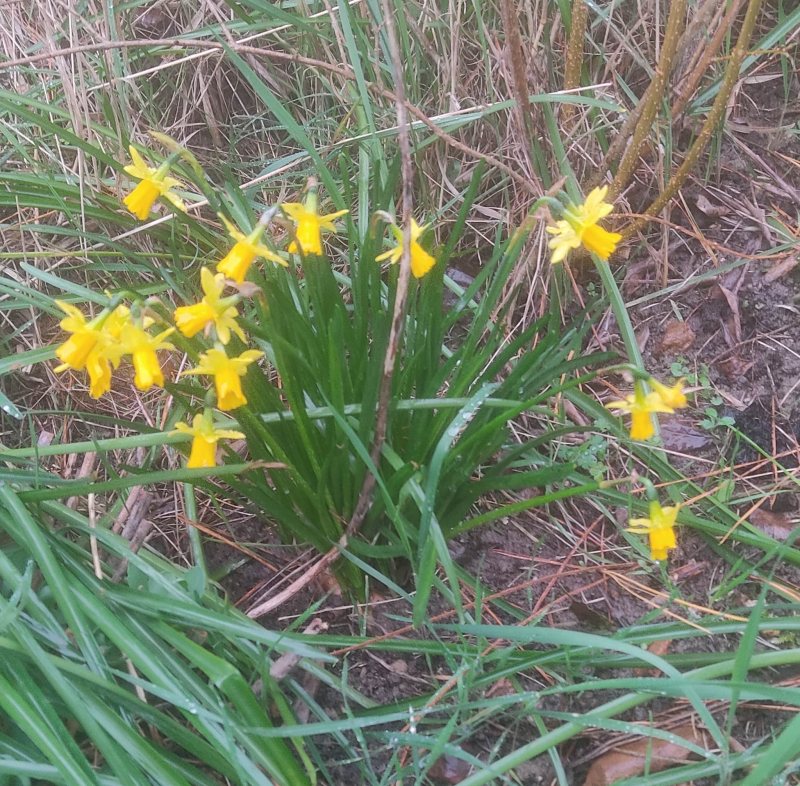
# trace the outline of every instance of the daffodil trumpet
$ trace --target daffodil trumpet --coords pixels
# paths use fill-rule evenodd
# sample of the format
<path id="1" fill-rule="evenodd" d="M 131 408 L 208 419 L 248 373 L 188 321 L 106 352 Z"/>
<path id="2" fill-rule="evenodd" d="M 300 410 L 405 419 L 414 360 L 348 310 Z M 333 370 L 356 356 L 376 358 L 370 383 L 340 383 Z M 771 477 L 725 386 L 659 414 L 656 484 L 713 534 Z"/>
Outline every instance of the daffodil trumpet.
<path id="1" fill-rule="evenodd" d="M 211 408 L 206 408 L 202 414 L 195 415 L 191 426 L 182 422 L 177 423 L 170 435 L 188 435 L 192 437 L 192 441 L 189 457 L 186 464 L 187 468 L 207 468 L 216 466 L 217 443 L 223 439 L 243 439 L 245 435 L 239 431 L 223 429 L 216 427 L 213 421 Z"/>
<path id="2" fill-rule="evenodd" d="M 268 247 L 260 242 L 267 225 L 274 211 L 270 210 L 264 212 L 252 232 L 246 235 L 241 232 L 222 215 L 219 216 L 227 230 L 230 237 L 237 242 L 228 253 L 217 265 L 217 271 L 231 279 L 237 284 L 242 284 L 252 264 L 257 257 L 263 257 L 287 268 L 288 263 Z"/>
<path id="3" fill-rule="evenodd" d="M 345 209 L 321 217 L 318 212 L 317 185 L 312 181 L 307 192 L 305 203 L 282 203 L 281 208 L 285 215 L 294 222 L 294 239 L 289 243 L 288 251 L 292 253 L 321 256 L 323 252 L 321 235 L 323 229 L 335 233 L 337 229 L 333 221 L 349 212 Z"/>
<path id="4" fill-rule="evenodd" d="M 129 150 L 131 156 L 132 164 L 125 166 L 124 171 L 130 176 L 140 181 L 132 191 L 122 200 L 126 208 L 140 220 L 146 220 L 154 203 L 159 197 L 163 197 L 180 210 L 185 212 L 185 205 L 179 196 L 173 193 L 173 189 L 182 185 L 180 181 L 167 175 L 173 163 L 178 159 L 180 154 L 176 152 L 171 153 L 159 167 L 153 168 L 147 165 L 142 157 L 134 147 L 130 145 Z"/>

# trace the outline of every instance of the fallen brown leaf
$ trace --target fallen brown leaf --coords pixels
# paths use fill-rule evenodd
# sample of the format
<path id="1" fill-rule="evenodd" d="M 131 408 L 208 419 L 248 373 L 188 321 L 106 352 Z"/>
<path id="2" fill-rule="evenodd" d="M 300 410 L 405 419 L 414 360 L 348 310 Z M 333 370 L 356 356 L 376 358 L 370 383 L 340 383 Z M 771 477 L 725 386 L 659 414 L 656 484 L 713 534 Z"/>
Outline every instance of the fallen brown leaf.
<path id="1" fill-rule="evenodd" d="M 681 745 L 659 739 L 644 737 L 608 753 L 594 761 L 582 786 L 610 786 L 620 781 L 642 775 L 646 771 L 652 774 L 689 759 L 690 751 Z M 691 724 L 685 724 L 669 731 L 675 735 L 702 747 L 708 747 L 705 735 Z"/>
<path id="2" fill-rule="evenodd" d="M 515 689 L 509 678 L 504 677 L 493 683 L 486 691 L 484 696 L 487 698 L 492 698 L 502 696 L 511 695 L 515 693 Z"/>
<path id="3" fill-rule="evenodd" d="M 444 784 L 456 784 L 460 783 L 467 778 L 472 769 L 472 765 L 466 761 L 449 754 L 444 754 L 433 763 L 428 773 L 429 778 L 436 782 Z"/>
<path id="4" fill-rule="evenodd" d="M 737 293 L 721 285 L 718 285 L 720 290 L 727 302 L 731 311 L 733 319 L 732 327 L 734 340 L 738 345 L 741 341 L 741 322 L 738 297 Z"/>
<path id="5" fill-rule="evenodd" d="M 663 639 L 651 643 L 647 648 L 648 652 L 657 656 L 662 657 L 668 653 L 672 643 L 673 639 Z M 660 669 L 654 668 L 638 668 L 634 670 L 637 676 L 642 677 L 658 677 L 661 673 Z"/>
<path id="6" fill-rule="evenodd" d="M 664 420 L 661 426 L 661 436 L 664 446 L 668 449 L 680 452 L 689 452 L 701 450 L 714 443 L 710 433 L 697 430 L 689 421 L 675 417 Z"/>
<path id="7" fill-rule="evenodd" d="M 748 522 L 777 541 L 785 541 L 794 529 L 800 526 L 800 516 L 796 512 L 792 513 L 777 513 L 759 508 L 749 515 Z"/>
<path id="8" fill-rule="evenodd" d="M 670 320 L 667 324 L 664 335 L 656 348 L 656 354 L 674 354 L 685 351 L 693 345 L 696 336 L 694 332 L 687 322 L 683 322 L 678 320 Z"/>
<path id="9" fill-rule="evenodd" d="M 715 364 L 718 369 L 730 379 L 734 380 L 746 374 L 751 369 L 754 364 L 752 361 L 744 361 L 738 354 L 734 354 L 720 361 Z"/>
<path id="10" fill-rule="evenodd" d="M 730 208 L 726 206 L 712 203 L 701 193 L 696 200 L 697 208 L 710 217 L 720 217 L 730 213 Z"/>
<path id="11" fill-rule="evenodd" d="M 697 561 L 693 559 L 687 563 L 675 569 L 670 575 L 673 582 L 677 582 L 686 580 L 702 573 L 708 568 L 708 564 L 704 561 Z"/>

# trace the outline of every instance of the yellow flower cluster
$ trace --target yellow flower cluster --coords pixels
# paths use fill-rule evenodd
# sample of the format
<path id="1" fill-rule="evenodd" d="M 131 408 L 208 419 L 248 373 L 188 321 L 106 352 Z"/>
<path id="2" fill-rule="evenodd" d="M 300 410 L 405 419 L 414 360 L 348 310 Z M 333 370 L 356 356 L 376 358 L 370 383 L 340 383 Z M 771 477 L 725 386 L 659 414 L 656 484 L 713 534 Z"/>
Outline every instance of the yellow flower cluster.
<path id="1" fill-rule="evenodd" d="M 553 227 L 548 227 L 547 231 L 554 236 L 548 244 L 552 252 L 551 262 L 556 263 L 563 261 L 569 252 L 583 245 L 588 251 L 597 254 L 602 260 L 607 260 L 622 238 L 621 234 L 609 232 L 598 225 L 599 221 L 609 215 L 613 209 L 612 205 L 604 201 L 607 194 L 608 186 L 591 191 L 582 205 L 568 205 L 564 210 L 562 220 L 558 220 Z"/>
<path id="2" fill-rule="evenodd" d="M 189 340 L 199 335 L 214 344 L 200 354 L 197 366 L 184 373 L 212 376 L 216 395 L 216 407 L 224 413 L 248 404 L 240 382 L 249 366 L 264 355 L 260 350 L 247 350 L 235 357 L 229 356 L 226 349 L 233 335 L 246 344 L 246 336 L 238 322 L 241 291 L 224 296 L 226 285 L 241 287 L 255 259 L 262 258 L 286 268 L 289 262 L 262 241 L 267 221 L 259 221 L 251 232 L 244 234 L 224 217 L 220 217 L 234 244 L 216 265 L 216 273 L 204 266 L 201 271 L 202 299 L 197 303 L 176 308 L 173 315 L 174 324 L 153 336 L 148 329 L 155 323 L 152 317 L 122 305 L 104 310 L 89 321 L 77 307 L 61 301 L 55 301 L 67 316 L 61 321 L 61 328 L 72 335 L 55 350 L 61 363 L 55 371 L 86 370 L 89 376 L 91 396 L 99 398 L 111 389 L 112 369 L 117 369 L 124 357 L 130 356 L 135 370 L 134 384 L 142 392 L 165 383 L 157 352 L 175 348 L 165 339 L 177 330 Z M 125 207 L 140 220 L 147 220 L 157 200 L 162 197 L 182 212 L 186 210 L 185 202 L 174 192 L 184 184 L 169 175 L 171 164 L 179 154 L 174 153 L 158 167 L 150 167 L 135 148 L 129 147 L 132 163 L 123 170 L 139 182 L 123 200 Z M 312 183 L 304 203 L 285 203 L 280 206 L 282 213 L 293 224 L 288 253 L 306 255 L 323 255 L 322 231 L 337 233 L 334 221 L 349 212 L 345 209 L 326 215 L 319 215 L 316 185 Z M 217 441 L 244 437 L 240 432 L 215 427 L 209 407 L 194 417 L 191 425 L 178 423 L 173 433 L 190 434 L 193 439 L 187 467 L 214 467 Z M 433 267 L 436 260 L 417 243 L 427 226 L 420 227 L 412 220 L 411 245 L 412 272 L 419 278 Z M 399 246 L 377 257 L 395 263 L 401 259 L 402 232 L 392 223 Z"/>
<path id="3" fill-rule="evenodd" d="M 634 393 L 626 396 L 624 400 L 614 401 L 605 405 L 610 409 L 616 409 L 632 415 L 630 433 L 631 439 L 646 440 L 654 434 L 653 413 L 673 413 L 675 409 L 685 408 L 687 404 L 687 399 L 683 389 L 684 380 L 680 379 L 674 386 L 670 387 L 650 378 L 647 383 L 652 389 L 650 393 L 645 393 L 642 385 L 636 385 Z"/>
<path id="4" fill-rule="evenodd" d="M 152 323 L 152 319 L 145 317 L 133 322 L 129 308 L 121 305 L 112 311 L 104 310 L 99 316 L 88 322 L 82 312 L 73 305 L 60 301 L 55 302 L 68 315 L 60 323 L 62 329 L 71 334 L 70 338 L 56 349 L 56 357 L 63 363 L 54 370 L 61 372 L 69 368 L 79 371 L 86 369 L 90 379 L 90 394 L 97 399 L 110 390 L 112 374 L 111 366 L 117 369 L 123 357 L 130 355 L 135 369 L 135 384 L 140 391 L 147 391 L 154 385 L 163 385 L 164 380 L 157 354 L 157 350 L 174 348 L 165 339 L 176 330 L 171 327 L 154 336 L 146 331 Z"/>

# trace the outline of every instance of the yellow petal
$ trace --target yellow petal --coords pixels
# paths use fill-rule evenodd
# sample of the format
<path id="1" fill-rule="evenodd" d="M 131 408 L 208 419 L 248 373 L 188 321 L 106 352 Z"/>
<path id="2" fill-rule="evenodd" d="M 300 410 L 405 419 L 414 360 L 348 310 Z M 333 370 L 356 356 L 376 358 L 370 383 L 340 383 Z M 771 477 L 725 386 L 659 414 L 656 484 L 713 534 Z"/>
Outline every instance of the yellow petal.
<path id="1" fill-rule="evenodd" d="M 634 411 L 632 414 L 632 420 L 630 434 L 630 438 L 638 440 L 646 440 L 654 434 L 654 427 L 652 417 L 648 412 Z"/>
<path id="2" fill-rule="evenodd" d="M 617 244 L 623 237 L 617 233 L 611 233 L 593 223 L 585 228 L 581 238 L 583 245 L 591 252 L 597 254 L 602 260 L 607 260 L 611 254 L 615 251 Z"/>
<path id="3" fill-rule="evenodd" d="M 125 171 L 137 177 L 142 178 L 148 177 L 153 171 L 145 162 L 137 150 L 132 145 L 128 147 L 132 162 L 132 167 L 125 167 Z M 131 168 L 136 172 L 130 172 Z"/>
<path id="4" fill-rule="evenodd" d="M 412 242 L 411 247 L 411 267 L 413 275 L 417 278 L 421 278 L 435 265 L 435 258 L 429 254 L 416 242 Z"/>
<path id="5" fill-rule="evenodd" d="M 240 378 L 238 373 L 232 367 L 228 367 L 215 374 L 215 383 L 218 400 L 218 408 L 223 411 L 230 411 L 246 404 L 247 400 L 242 391 Z"/>
<path id="6" fill-rule="evenodd" d="M 146 220 L 153 204 L 159 195 L 160 191 L 158 185 L 154 183 L 151 179 L 145 177 L 123 201 L 125 205 L 131 213 L 141 220 Z"/>
<path id="7" fill-rule="evenodd" d="M 216 440 L 210 442 L 202 436 L 197 435 L 193 440 L 189 458 L 187 462 L 187 468 L 204 467 L 214 467 L 216 464 Z"/>
<path id="8" fill-rule="evenodd" d="M 179 307 L 174 313 L 175 324 L 184 336 L 191 338 L 205 329 L 207 324 L 214 321 L 216 314 L 214 310 L 204 302 L 190 306 Z"/>
<path id="9" fill-rule="evenodd" d="M 217 270 L 233 280 L 239 284 L 243 283 L 246 275 L 255 257 L 255 249 L 243 241 L 236 243 L 229 253 L 226 256 L 217 266 Z"/>

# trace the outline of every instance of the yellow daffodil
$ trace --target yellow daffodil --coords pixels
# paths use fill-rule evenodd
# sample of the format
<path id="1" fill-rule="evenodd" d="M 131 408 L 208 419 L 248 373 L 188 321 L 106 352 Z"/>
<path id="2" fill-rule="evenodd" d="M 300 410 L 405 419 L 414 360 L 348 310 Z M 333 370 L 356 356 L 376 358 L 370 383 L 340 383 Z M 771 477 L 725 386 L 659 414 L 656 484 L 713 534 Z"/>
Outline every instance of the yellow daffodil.
<path id="1" fill-rule="evenodd" d="M 683 389 L 685 378 L 679 379 L 675 385 L 671 387 L 659 382 L 653 378 L 649 378 L 648 384 L 659 397 L 664 405 L 673 409 L 681 409 L 687 407 L 687 398 Z"/>
<path id="2" fill-rule="evenodd" d="M 617 409 L 632 415 L 630 434 L 632 439 L 645 440 L 654 434 L 654 427 L 652 417 L 652 413 L 673 413 L 673 408 L 665 405 L 658 393 L 652 392 L 646 395 L 638 385 L 634 394 L 626 396 L 624 400 L 611 402 L 605 405 L 608 409 Z"/>
<path id="3" fill-rule="evenodd" d="M 554 235 L 549 244 L 552 254 L 552 262 L 557 263 L 562 261 L 570 251 L 582 245 L 589 251 L 594 253 L 606 261 L 622 238 L 621 234 L 609 232 L 598 225 L 599 221 L 612 212 L 614 206 L 604 201 L 608 189 L 605 185 L 603 188 L 595 188 L 581 205 L 571 205 L 564 209 L 564 219 L 557 221 L 555 227 L 548 227 L 547 231 Z"/>
<path id="4" fill-rule="evenodd" d="M 129 318 L 129 310 L 124 306 L 118 306 L 111 314 L 105 311 L 88 323 L 81 311 L 74 306 L 60 301 L 54 301 L 69 315 L 60 323 L 63 329 L 74 334 L 56 350 L 56 355 L 63 363 L 54 370 L 59 373 L 69 368 L 76 370 L 87 370 L 90 380 L 90 394 L 95 398 L 99 398 L 110 389 L 111 377 L 111 368 L 105 352 L 108 348 L 119 340 L 121 330 Z"/>
<path id="5" fill-rule="evenodd" d="M 184 373 L 193 374 L 206 374 L 214 377 L 219 409 L 223 411 L 229 411 L 246 404 L 247 400 L 243 393 L 240 378 L 246 374 L 248 366 L 263 356 L 263 352 L 255 350 L 249 350 L 242 353 L 239 357 L 229 358 L 223 350 L 215 348 L 200 355 L 198 366 Z"/>
<path id="6" fill-rule="evenodd" d="M 107 353 L 108 348 L 119 342 L 123 327 L 129 322 L 130 314 L 128 307 L 120 305 L 109 315 L 103 324 L 97 343 L 86 359 L 86 368 L 90 381 L 90 394 L 93 398 L 98 399 L 110 390 L 112 375 L 111 365 Z M 117 358 L 115 368 L 120 362 Z"/>
<path id="7" fill-rule="evenodd" d="M 259 242 L 266 226 L 259 223 L 250 235 L 245 235 L 239 231 L 224 217 L 220 216 L 230 236 L 236 242 L 231 250 L 217 266 L 217 271 L 232 279 L 238 284 L 242 284 L 249 269 L 255 259 L 260 256 L 286 267 L 288 263 L 266 246 Z"/>
<path id="8" fill-rule="evenodd" d="M 177 308 L 174 313 L 175 324 L 183 335 L 190 338 L 213 324 L 217 337 L 222 344 L 229 344 L 230 334 L 232 330 L 242 341 L 246 340 L 243 331 L 236 321 L 238 311 L 233 304 L 239 300 L 237 296 L 222 299 L 220 296 L 225 286 L 225 273 L 214 274 L 207 268 L 201 268 L 201 284 L 205 295 L 199 304 Z"/>
<path id="9" fill-rule="evenodd" d="M 674 530 L 680 506 L 661 507 L 658 501 L 650 501 L 650 518 L 631 519 L 628 531 L 640 534 L 648 534 L 652 560 L 662 560 L 667 559 L 667 551 L 676 547 L 676 538 Z"/>
<path id="10" fill-rule="evenodd" d="M 90 354 L 97 344 L 101 331 L 101 325 L 106 315 L 106 311 L 88 323 L 82 312 L 77 307 L 59 300 L 54 301 L 67 315 L 60 323 L 61 329 L 72 334 L 69 339 L 58 347 L 55 353 L 57 357 L 63 364 L 55 369 L 58 373 L 69 368 L 79 371 L 83 369 Z"/>
<path id="11" fill-rule="evenodd" d="M 216 465 L 216 452 L 217 442 L 221 439 L 244 439 L 244 434 L 234 430 L 219 429 L 215 427 L 209 411 L 202 414 L 197 414 L 193 419 L 192 426 L 182 422 L 177 423 L 171 434 L 190 434 L 193 438 L 189 459 L 186 464 L 187 468 L 204 467 L 212 467 Z"/>
<path id="12" fill-rule="evenodd" d="M 321 217 L 317 211 L 317 197 L 315 188 L 311 188 L 308 193 L 305 203 L 285 203 L 280 206 L 286 216 L 295 222 L 295 238 L 288 247 L 289 253 L 297 253 L 322 255 L 321 229 L 325 229 L 336 233 L 337 230 L 332 221 L 344 215 L 349 211 L 342 210 Z"/>
<path id="13" fill-rule="evenodd" d="M 164 379 L 156 351 L 163 349 L 175 349 L 170 343 L 164 340 L 174 332 L 176 328 L 169 328 L 154 337 L 141 327 L 130 323 L 123 326 L 119 342 L 107 348 L 103 354 L 117 364 L 123 355 L 131 354 L 135 371 L 134 383 L 139 390 L 146 391 L 154 385 L 163 387 Z"/>
<path id="14" fill-rule="evenodd" d="M 425 232 L 429 225 L 419 226 L 414 219 L 411 219 L 410 233 L 411 249 L 410 247 L 412 273 L 418 279 L 423 277 L 435 264 L 435 259 L 422 248 L 417 240 Z M 401 228 L 392 223 L 391 228 L 399 244 L 394 248 L 376 257 L 376 261 L 389 260 L 392 265 L 398 263 L 402 257 L 403 232 Z"/>
<path id="15" fill-rule="evenodd" d="M 185 211 L 185 206 L 180 197 L 173 193 L 171 189 L 183 185 L 176 179 L 168 176 L 169 164 L 165 163 L 156 169 L 149 167 L 135 148 L 131 145 L 129 149 L 132 160 L 132 164 L 125 167 L 124 171 L 132 177 L 139 179 L 139 183 L 123 201 L 129 211 L 141 220 L 145 220 L 148 216 L 152 206 L 158 197 L 164 197 L 181 211 Z"/>

